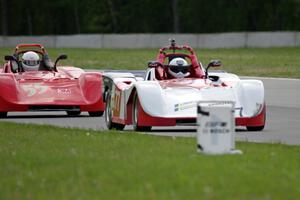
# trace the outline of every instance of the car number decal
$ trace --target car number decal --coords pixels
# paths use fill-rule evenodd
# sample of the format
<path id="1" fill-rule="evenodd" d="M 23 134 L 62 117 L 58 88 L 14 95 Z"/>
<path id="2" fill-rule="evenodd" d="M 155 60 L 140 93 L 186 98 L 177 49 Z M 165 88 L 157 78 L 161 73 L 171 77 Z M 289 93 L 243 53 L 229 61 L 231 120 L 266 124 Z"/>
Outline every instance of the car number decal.
<path id="1" fill-rule="evenodd" d="M 113 114 L 115 116 L 119 116 L 120 114 L 120 110 L 121 96 L 121 92 L 118 90 L 116 90 L 114 99 L 114 103 Z"/>
<path id="2" fill-rule="evenodd" d="M 30 97 L 36 94 L 42 94 L 46 92 L 48 88 L 48 86 L 44 86 L 40 84 L 32 84 L 28 85 L 23 85 L 22 88 L 26 93 L 27 91 L 27 96 Z"/>

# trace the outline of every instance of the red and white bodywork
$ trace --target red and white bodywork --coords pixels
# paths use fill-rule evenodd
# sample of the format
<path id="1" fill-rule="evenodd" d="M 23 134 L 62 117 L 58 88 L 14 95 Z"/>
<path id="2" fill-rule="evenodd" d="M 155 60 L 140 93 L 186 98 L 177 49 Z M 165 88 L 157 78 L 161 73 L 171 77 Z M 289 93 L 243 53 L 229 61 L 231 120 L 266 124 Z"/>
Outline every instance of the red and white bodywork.
<path id="1" fill-rule="evenodd" d="M 16 57 L 16 61 L 10 60 L 6 62 L 2 68 L 0 68 L 0 111 L 1 117 L 5 117 L 7 112 L 18 111 L 66 111 L 70 115 L 77 115 L 86 110 L 92 116 L 102 116 L 105 106 L 102 99 L 102 77 L 101 73 L 91 72 L 86 72 L 79 68 L 69 66 L 59 67 L 55 69 L 51 66 L 38 71 L 23 71 L 18 63 L 17 63 L 19 55 L 26 51 L 34 49 L 35 52 L 39 53 L 42 59 L 47 58 L 47 53 L 41 45 L 34 44 L 18 45 L 14 55 Z M 41 60 L 42 64 L 46 62 L 45 60 Z"/>
<path id="2" fill-rule="evenodd" d="M 196 124 L 197 112 L 197 102 L 202 101 L 231 101 L 235 102 L 235 121 L 237 126 L 245 126 L 249 130 L 261 130 L 264 128 L 266 111 L 264 95 L 264 87 L 262 82 L 258 80 L 242 80 L 236 75 L 224 72 L 220 72 L 208 73 L 208 77 L 205 76 L 205 71 L 197 60 L 193 50 L 189 47 L 184 46 L 180 47 L 175 46 L 161 49 L 157 59 L 158 63 L 165 63 L 165 59 L 169 57 L 184 56 L 189 59 L 192 66 L 191 76 L 184 78 L 172 79 L 168 78 L 164 75 L 160 76 L 165 70 L 159 67 L 149 68 L 148 69 L 144 78 L 136 77 L 130 73 L 107 73 L 103 75 L 107 107 L 105 116 L 108 128 L 112 128 L 123 129 L 125 125 L 133 125 L 135 130 L 142 130 L 146 131 L 150 130 L 152 126 L 170 126 L 190 124 Z M 176 50 L 188 50 L 190 54 L 165 53 L 166 49 L 171 49 L 176 47 Z"/>

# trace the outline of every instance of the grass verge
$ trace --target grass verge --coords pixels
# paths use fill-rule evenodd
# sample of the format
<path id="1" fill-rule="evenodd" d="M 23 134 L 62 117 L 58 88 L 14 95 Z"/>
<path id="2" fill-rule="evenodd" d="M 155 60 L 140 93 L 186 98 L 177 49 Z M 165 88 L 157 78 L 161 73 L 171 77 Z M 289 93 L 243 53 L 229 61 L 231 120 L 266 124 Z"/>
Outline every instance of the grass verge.
<path id="1" fill-rule="evenodd" d="M 211 59 L 220 59 L 224 66 L 219 68 L 239 75 L 256 76 L 277 77 L 300 78 L 300 47 L 288 47 L 286 48 L 243 48 L 221 49 L 196 49 L 196 52 L 200 61 L 206 66 Z M 73 65 L 88 69 L 146 69 L 147 62 L 150 60 L 155 60 L 158 49 L 78 49 L 48 49 L 50 56 L 54 60 L 59 54 L 64 53 L 69 54 L 69 59 L 65 61 L 61 61 L 62 64 Z M 12 53 L 12 49 L 6 48 L 0 48 L 0 57 Z"/>
<path id="2" fill-rule="evenodd" d="M 97 131 L 61 128 L 51 126 L 29 125 L 0 122 L 0 199 L 297 199 L 300 195 L 299 179 L 300 175 L 300 147 L 274 144 L 237 143 L 237 148 L 243 151 L 245 155 L 208 156 L 197 153 L 195 148 L 196 140 L 192 138 L 183 138 L 161 137 L 131 133 L 122 133 L 114 131 Z"/>

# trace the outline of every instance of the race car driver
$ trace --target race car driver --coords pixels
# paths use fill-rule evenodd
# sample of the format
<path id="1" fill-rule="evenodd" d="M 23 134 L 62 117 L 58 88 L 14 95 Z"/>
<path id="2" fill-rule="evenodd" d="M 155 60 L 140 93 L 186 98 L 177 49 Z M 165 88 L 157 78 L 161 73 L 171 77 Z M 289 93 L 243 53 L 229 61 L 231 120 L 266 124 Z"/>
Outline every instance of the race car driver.
<path id="1" fill-rule="evenodd" d="M 26 71 L 35 71 L 39 70 L 40 63 L 39 56 L 38 54 L 32 51 L 27 51 L 29 52 L 24 53 L 22 57 L 22 66 L 25 72 Z"/>
<path id="2" fill-rule="evenodd" d="M 186 60 L 182 58 L 175 58 L 171 60 L 168 67 L 168 75 L 172 76 L 169 78 L 184 78 L 189 76 L 190 74 L 189 70 L 190 66 Z"/>
<path id="3" fill-rule="evenodd" d="M 190 64 L 184 59 L 180 57 L 176 57 L 178 58 L 173 58 L 169 63 L 169 65 L 165 65 L 165 66 L 159 62 L 155 61 L 151 61 L 148 63 L 148 67 L 151 68 L 155 68 L 155 76 L 157 80 L 177 79 L 178 78 L 205 78 L 205 76 L 201 71 L 199 66 L 194 66 Z"/>

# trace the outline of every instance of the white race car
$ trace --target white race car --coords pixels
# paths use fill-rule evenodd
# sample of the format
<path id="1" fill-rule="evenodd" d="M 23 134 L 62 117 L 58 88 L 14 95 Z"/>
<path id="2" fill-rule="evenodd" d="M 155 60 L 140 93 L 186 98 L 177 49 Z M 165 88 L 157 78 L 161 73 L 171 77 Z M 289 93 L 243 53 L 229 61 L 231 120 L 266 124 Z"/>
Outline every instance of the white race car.
<path id="1" fill-rule="evenodd" d="M 216 72 L 208 72 L 208 67 L 216 67 L 220 66 L 220 62 L 215 60 L 210 63 L 206 69 L 203 68 L 192 48 L 188 46 L 177 46 L 173 40 L 171 45 L 160 49 L 156 61 L 149 63 L 144 78 L 136 76 L 132 73 L 112 72 L 103 74 L 104 100 L 106 103 L 105 114 L 105 118 L 108 129 L 114 128 L 122 131 L 126 125 L 133 125 L 135 131 L 150 131 L 153 125 L 154 126 L 195 125 L 197 116 L 197 102 L 202 101 L 214 101 L 235 102 L 235 114 L 234 112 L 236 126 L 244 126 L 250 131 L 260 131 L 264 129 L 266 116 L 266 108 L 264 96 L 264 88 L 263 83 L 259 80 L 242 80 L 236 75 L 220 71 Z M 170 64 L 175 58 L 181 58 L 187 61 L 188 65 L 182 66 L 179 70 Z M 187 76 L 176 78 L 169 73 L 170 69 L 181 74 L 187 74 Z"/>

